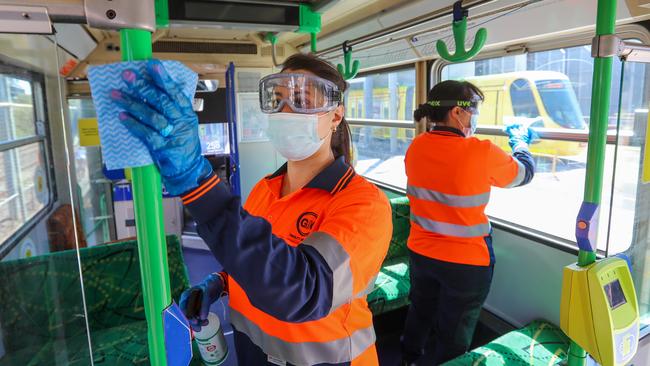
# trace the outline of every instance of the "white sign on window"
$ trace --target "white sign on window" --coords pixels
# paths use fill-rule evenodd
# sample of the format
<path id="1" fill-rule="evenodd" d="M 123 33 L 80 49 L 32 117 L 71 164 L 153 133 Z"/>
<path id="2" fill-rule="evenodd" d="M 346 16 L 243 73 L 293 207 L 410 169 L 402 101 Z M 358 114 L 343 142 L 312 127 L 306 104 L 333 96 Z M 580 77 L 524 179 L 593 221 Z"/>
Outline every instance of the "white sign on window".
<path id="1" fill-rule="evenodd" d="M 237 94 L 238 124 L 240 128 L 238 129 L 239 137 L 239 141 L 243 143 L 250 142 L 257 142 L 268 141 L 266 134 L 266 130 L 268 123 L 267 115 L 261 112 L 259 101 L 259 96 L 258 92 L 241 92 Z"/>

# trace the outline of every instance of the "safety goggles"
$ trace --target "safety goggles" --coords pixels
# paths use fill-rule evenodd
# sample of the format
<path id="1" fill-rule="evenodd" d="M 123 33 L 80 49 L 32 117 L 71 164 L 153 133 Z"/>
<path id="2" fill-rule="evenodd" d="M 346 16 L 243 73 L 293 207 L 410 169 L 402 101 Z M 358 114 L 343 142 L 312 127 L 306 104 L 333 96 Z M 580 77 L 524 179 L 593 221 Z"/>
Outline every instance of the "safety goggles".
<path id="1" fill-rule="evenodd" d="M 260 105 L 262 112 L 269 114 L 281 112 L 285 105 L 288 105 L 294 113 L 313 114 L 332 111 L 342 102 L 343 96 L 336 84 L 328 80 L 310 74 L 292 73 L 278 73 L 262 78 L 259 84 L 259 91 Z"/>
<path id="2" fill-rule="evenodd" d="M 480 102 L 472 100 L 433 100 L 426 103 L 433 107 L 459 107 L 473 114 L 479 115 L 479 104 Z"/>

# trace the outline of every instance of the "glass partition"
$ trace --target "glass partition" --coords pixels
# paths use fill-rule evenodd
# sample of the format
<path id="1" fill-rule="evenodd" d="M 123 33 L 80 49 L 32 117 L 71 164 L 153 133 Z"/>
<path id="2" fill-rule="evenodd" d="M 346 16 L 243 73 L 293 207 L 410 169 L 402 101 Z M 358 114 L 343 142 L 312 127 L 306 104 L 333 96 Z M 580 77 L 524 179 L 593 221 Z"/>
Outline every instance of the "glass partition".
<path id="1" fill-rule="evenodd" d="M 83 236 L 73 215 L 74 196 L 70 194 L 71 181 L 66 162 L 66 154 L 70 152 L 65 143 L 63 82 L 58 73 L 59 65 L 66 56 L 51 39 L 38 35 L 0 35 L 0 278 L 0 365 L 51 365 L 92 364 L 89 319 L 92 312 L 85 300 L 83 274 Z"/>

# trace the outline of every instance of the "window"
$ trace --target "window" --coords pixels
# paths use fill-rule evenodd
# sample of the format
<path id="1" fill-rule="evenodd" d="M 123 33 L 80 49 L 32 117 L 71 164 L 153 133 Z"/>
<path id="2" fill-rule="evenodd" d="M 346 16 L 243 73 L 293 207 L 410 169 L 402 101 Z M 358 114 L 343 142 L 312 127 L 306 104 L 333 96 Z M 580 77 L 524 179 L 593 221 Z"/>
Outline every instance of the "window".
<path id="1" fill-rule="evenodd" d="M 489 135 L 490 127 L 501 127 L 515 120 L 537 127 L 569 132 L 577 132 L 586 138 L 590 109 L 593 62 L 590 46 L 578 46 L 443 66 L 441 79 L 464 79 L 475 84 L 485 92 L 486 100 L 480 108 L 479 129 L 483 127 L 487 134 L 478 137 L 489 139 L 506 151 L 510 151 L 506 138 Z M 575 219 L 583 199 L 587 152 L 587 142 L 544 139 L 530 146 L 537 163 L 537 173 L 534 180 L 528 186 L 507 190 L 494 188 L 487 213 L 494 219 L 508 222 L 575 243 Z M 638 182 L 641 159 L 641 141 L 644 137 L 643 122 L 647 116 L 647 66 L 628 62 L 625 66 L 625 77 L 622 88 L 621 125 L 617 161 L 613 162 L 615 146 L 611 140 L 606 149 L 606 163 L 598 240 L 598 249 L 613 254 L 628 250 L 633 239 Z M 610 137 L 615 135 L 618 112 L 618 94 L 621 72 L 621 62 L 614 60 L 609 120 Z M 612 184 L 615 197 L 610 208 Z M 611 208 L 612 224 L 607 225 Z M 617 173 L 612 183 L 614 168 Z"/>
<path id="2" fill-rule="evenodd" d="M 50 204 L 51 196 L 43 122 L 44 118 L 43 99 L 41 92 L 41 83 L 37 80 L 35 75 L 10 66 L 0 64 L 0 245 L 4 244 L 11 236 L 26 225 Z"/>
<path id="3" fill-rule="evenodd" d="M 355 167 L 356 172 L 376 181 L 381 182 L 396 187 L 406 189 L 406 175 L 404 169 L 404 157 L 409 146 L 414 137 L 415 132 L 413 128 L 382 127 L 372 126 L 363 126 L 351 125 L 352 137 L 356 160 Z"/>
<path id="4" fill-rule="evenodd" d="M 361 75 L 354 79 L 349 80 L 350 86 L 346 95 L 346 116 L 350 124 L 356 161 L 355 168 L 357 172 L 367 177 L 380 182 L 401 188 L 406 188 L 406 179 L 403 160 L 406 151 L 415 134 L 412 122 L 413 111 L 415 110 L 415 68 L 408 68 Z"/>

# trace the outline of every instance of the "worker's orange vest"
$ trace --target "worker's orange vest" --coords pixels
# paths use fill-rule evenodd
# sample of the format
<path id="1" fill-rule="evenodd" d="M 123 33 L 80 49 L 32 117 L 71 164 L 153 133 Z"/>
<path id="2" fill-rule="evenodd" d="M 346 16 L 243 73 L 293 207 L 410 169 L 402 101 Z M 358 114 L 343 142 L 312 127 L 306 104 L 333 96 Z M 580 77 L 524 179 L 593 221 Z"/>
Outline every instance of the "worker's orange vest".
<path id="1" fill-rule="evenodd" d="M 283 177 L 269 177 L 258 183 L 249 196 L 245 208 L 251 215 L 262 217 L 270 222 L 275 235 L 285 240 L 288 245 L 296 246 L 312 233 L 323 232 L 335 239 L 344 249 L 350 257 L 351 283 L 344 284 L 354 295 L 352 299 L 335 309 L 328 315 L 317 320 L 298 323 L 282 321 L 255 307 L 234 278 L 229 279 L 231 321 L 236 330 L 245 334 L 269 356 L 296 365 L 310 365 L 318 363 L 340 363 L 349 362 L 353 365 L 378 365 L 372 316 L 366 301 L 366 295 L 372 290 L 376 276 L 387 250 L 392 230 L 389 205 L 386 196 L 375 187 L 349 170 L 337 184 L 333 184 L 332 193 L 322 189 L 305 188 L 286 197 L 278 198 Z M 364 210 L 353 209 L 354 202 L 364 202 Z M 335 296 L 347 292 L 342 288 L 334 288 Z"/>
<path id="2" fill-rule="evenodd" d="M 485 237 L 491 234 L 491 226 L 484 210 L 489 201 L 491 185 L 506 186 L 508 182 L 519 181 L 524 171 L 523 166 L 489 141 L 482 141 L 476 138 L 465 138 L 454 131 L 434 131 L 417 137 L 410 146 L 405 157 L 406 173 L 408 178 L 407 191 L 411 208 L 411 229 L 408 246 L 411 250 L 426 257 L 449 262 L 481 266 L 490 265 L 492 256 Z"/>

